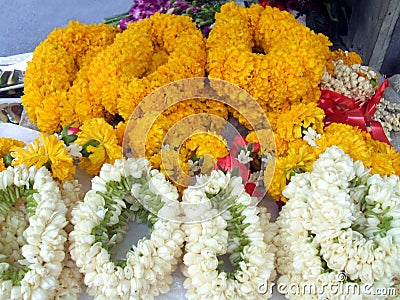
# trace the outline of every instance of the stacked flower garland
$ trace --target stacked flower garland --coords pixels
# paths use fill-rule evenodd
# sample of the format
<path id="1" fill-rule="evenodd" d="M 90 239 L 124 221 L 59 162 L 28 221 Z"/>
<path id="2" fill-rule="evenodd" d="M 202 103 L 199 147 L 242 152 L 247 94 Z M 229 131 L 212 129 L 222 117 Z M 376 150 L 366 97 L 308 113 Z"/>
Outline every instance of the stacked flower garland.
<path id="1" fill-rule="evenodd" d="M 60 186 L 53 178 L 45 167 L 37 168 L 33 166 L 29 168 L 23 165 L 14 168 L 10 167 L 0 173 L 1 193 L 0 225 L 2 230 L 0 247 L 1 259 L 1 286 L 1 299 L 31 299 L 72 297 L 77 298 L 81 292 L 81 276 L 69 256 L 67 249 L 66 218 L 67 208 L 65 203 L 75 205 L 77 198 L 76 183 L 65 183 Z"/>
<path id="2" fill-rule="evenodd" d="M 298 287 L 307 285 L 314 286 L 314 296 L 332 299 L 350 298 L 356 296 L 374 299 L 378 298 L 380 289 L 385 288 L 384 299 L 388 296 L 396 296 L 400 284 L 398 280 L 399 272 L 397 268 L 400 256 L 400 233 L 398 217 L 400 213 L 400 200 L 399 177 L 394 175 L 390 176 L 371 175 L 360 161 L 355 161 L 339 147 L 330 147 L 314 163 L 311 171 L 295 175 L 282 193 L 289 199 L 282 209 L 276 223 L 280 229 L 274 241 L 278 248 L 277 257 L 278 272 L 283 275 L 279 278 L 279 283 L 294 284 Z M 290 299 L 312 298 L 306 291 L 299 288 L 298 290 L 288 290 Z M 335 292 L 335 284 L 343 293 Z"/>
<path id="3" fill-rule="evenodd" d="M 371 117 L 359 108 L 380 100 L 376 74 L 363 65 L 358 54 L 329 50 L 330 42 L 324 35 L 317 35 L 296 21 L 293 15 L 275 8 L 256 5 L 247 8 L 227 2 L 215 16 L 215 23 L 208 37 L 204 37 L 189 17 L 157 13 L 148 18 L 128 24 L 125 30 L 100 24 L 88 25 L 74 22 L 51 33 L 36 49 L 26 72 L 23 104 L 30 119 L 43 133 L 30 145 L 7 139 L 0 139 L 1 167 L 3 180 L 1 207 L 2 232 L 12 232 L 1 239 L 2 294 L 6 297 L 78 297 L 83 274 L 88 293 L 96 298 L 151 298 L 169 290 L 173 272 L 182 259 L 182 272 L 187 278 L 184 285 L 189 299 L 269 298 L 272 294 L 259 294 L 259 287 L 275 280 L 277 269 L 280 283 L 300 285 L 309 281 L 318 287 L 341 280 L 347 286 L 394 289 L 399 294 L 398 271 L 390 266 L 399 263 L 399 194 L 400 156 L 390 144 L 374 139 L 366 129 Z M 155 107 L 171 102 L 170 93 L 141 105 L 143 99 L 166 84 L 193 77 L 204 77 L 203 86 L 195 86 L 197 96 L 174 103 L 155 116 Z M 366 126 L 360 128 L 347 122 L 327 123 L 326 94 L 337 93 L 354 100 Z M 240 87 L 256 100 L 239 111 L 210 97 L 201 97 L 204 88 L 211 88 L 219 98 L 230 92 L 220 82 L 209 79 L 224 79 Z M 148 222 L 151 239 L 142 239 L 120 260 L 115 259 L 114 251 L 126 234 L 129 221 Z M 51 248 L 45 234 L 38 239 L 30 220 L 42 215 L 53 221 L 49 211 L 61 214 L 55 226 L 60 237 Z M 276 223 L 269 222 L 271 217 L 265 208 L 257 204 L 264 195 L 263 190 L 284 205 Z M 76 165 L 93 176 L 92 189 L 83 196 L 78 182 L 73 181 Z M 144 136 L 144 157 L 125 158 L 122 145 L 127 141 L 131 147 Z M 205 115 L 213 115 L 224 121 L 236 122 L 239 134 L 230 141 L 224 136 L 225 122 L 211 122 Z M 244 117 L 250 114 L 257 118 L 267 115 L 272 127 L 254 126 Z M 177 173 L 197 179 L 195 184 L 172 185 Z M 259 137 L 273 131 L 275 138 L 268 145 L 261 143 Z M 191 118 L 194 114 L 200 126 L 182 141 L 182 137 L 192 128 Z M 49 199 L 57 198 L 56 204 L 39 197 L 42 188 Z M 129 131 L 129 122 L 137 122 L 136 131 Z M 35 255 L 41 242 L 46 249 Z M 243 98 L 242 90 L 230 97 Z M 347 280 L 337 277 L 345 271 Z M 180 122 L 188 128 L 173 127 Z M 232 271 L 224 269 L 225 264 L 231 265 Z M 141 118 L 131 120 L 133 112 Z M 335 297 L 327 292 L 324 297 Z"/>

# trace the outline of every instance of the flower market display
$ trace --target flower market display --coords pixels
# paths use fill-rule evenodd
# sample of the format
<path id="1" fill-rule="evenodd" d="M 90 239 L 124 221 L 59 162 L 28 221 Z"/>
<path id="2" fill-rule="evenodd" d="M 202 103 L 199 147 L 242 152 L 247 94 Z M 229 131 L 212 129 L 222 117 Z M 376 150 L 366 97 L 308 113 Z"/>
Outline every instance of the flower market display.
<path id="1" fill-rule="evenodd" d="M 39 133 L 32 143 L 0 136 L 0 299 L 77 299 L 84 295 L 92 299 L 175 299 L 174 284 L 178 277 L 186 299 L 267 299 L 281 296 L 290 299 L 395 299 L 400 296 L 400 182 L 400 155 L 392 145 L 390 133 L 399 128 L 398 106 L 382 98 L 389 81 L 365 64 L 358 53 L 331 49 L 332 44 L 328 37 L 310 30 L 285 9 L 290 4 L 273 6 L 283 1 L 258 1 L 263 5 L 220 1 L 135 1 L 129 12 L 100 24 L 85 24 L 75 21 L 53 31 L 36 48 L 26 70 L 22 100 L 24 114 Z M 130 230 L 144 225 L 148 231 L 146 236 L 131 236 Z M 121 254 L 126 243 L 130 249 Z"/>

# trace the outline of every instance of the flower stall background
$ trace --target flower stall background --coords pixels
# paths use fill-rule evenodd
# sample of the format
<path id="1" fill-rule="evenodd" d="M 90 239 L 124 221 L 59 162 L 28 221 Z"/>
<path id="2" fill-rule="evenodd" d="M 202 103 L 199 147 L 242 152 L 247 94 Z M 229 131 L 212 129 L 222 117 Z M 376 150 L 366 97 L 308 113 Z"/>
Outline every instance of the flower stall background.
<path id="1" fill-rule="evenodd" d="M 396 297 L 399 291 L 400 215 L 400 157 L 397 140 L 400 128 L 397 77 L 387 79 L 365 64 L 357 53 L 341 50 L 336 42 L 348 20 L 345 1 L 327 1 L 324 6 L 309 5 L 312 1 L 259 1 L 257 5 L 199 1 L 193 3 L 178 1 L 134 1 L 129 11 L 96 24 L 71 21 L 49 32 L 30 54 L 3 59 L 0 90 L 4 97 L 2 105 L 0 181 L 1 271 L 1 297 L 52 298 L 168 298 L 263 299 L 302 299 L 316 293 L 332 299 L 360 294 L 363 298 Z M 295 17 L 302 14 L 313 17 L 307 24 L 315 29 L 325 21 L 327 36 L 313 32 Z M 311 286 L 313 290 L 269 290 L 275 281 L 281 288 Z M 325 287 L 334 284 L 347 290 L 341 294 Z"/>

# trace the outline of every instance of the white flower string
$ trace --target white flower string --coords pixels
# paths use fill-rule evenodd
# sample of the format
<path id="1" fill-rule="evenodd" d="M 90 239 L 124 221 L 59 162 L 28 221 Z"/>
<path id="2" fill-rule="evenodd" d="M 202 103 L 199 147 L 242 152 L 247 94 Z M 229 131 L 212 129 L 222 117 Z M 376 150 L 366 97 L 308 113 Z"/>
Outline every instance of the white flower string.
<path id="1" fill-rule="evenodd" d="M 372 82 L 376 79 L 376 73 L 368 67 L 357 64 L 350 66 L 346 65 L 342 60 L 333 61 L 335 67 L 334 71 L 334 75 L 330 75 L 326 70 L 321 79 L 320 88 L 322 89 L 331 90 L 361 102 L 368 100 L 375 94 L 375 87 Z"/>
<path id="2" fill-rule="evenodd" d="M 172 274 L 182 253 L 181 249 L 184 241 L 184 233 L 180 228 L 179 216 L 178 193 L 175 187 L 165 179 L 164 175 L 156 170 L 151 171 L 147 160 L 143 159 L 115 160 L 114 165 L 104 164 L 99 175 L 92 179 L 92 188 L 85 196 L 83 202 L 78 204 L 72 212 L 72 222 L 74 228 L 70 235 L 71 246 L 70 253 L 80 270 L 84 275 L 84 281 L 87 286 L 86 292 L 96 299 L 150 299 L 162 293 L 168 292 L 173 279 Z M 126 260 L 112 260 L 112 253 L 117 243 L 121 241 L 127 230 L 127 223 L 132 217 L 139 221 L 148 221 L 151 226 L 151 239 L 142 238 L 126 255 Z M 157 217 L 154 213 L 171 218 L 172 221 Z M 153 213 L 149 213 L 142 204 L 149 208 Z"/>
<path id="3" fill-rule="evenodd" d="M 63 265 L 64 255 L 64 244 L 67 238 L 66 233 L 63 229 L 66 224 L 66 208 L 62 200 L 59 188 L 46 168 L 27 167 L 22 165 L 15 167 L 11 167 L 0 173 L 0 299 L 54 299 Z"/>
<path id="4" fill-rule="evenodd" d="M 55 299 L 78 299 L 80 294 L 82 293 L 83 277 L 75 263 L 72 259 L 69 250 L 70 244 L 69 239 L 65 244 L 64 250 L 65 252 L 65 256 L 58 286 Z M 58 182 L 61 193 L 61 196 L 67 208 L 66 217 L 68 221 L 72 218 L 71 214 L 72 210 L 79 202 L 83 200 L 84 195 L 81 184 L 77 180 L 65 181 Z M 69 221 L 65 228 L 68 235 L 73 230 L 73 226 Z"/>
<path id="5" fill-rule="evenodd" d="M 294 175 L 283 193 L 289 200 L 282 209 L 276 223 L 280 230 L 274 241 L 277 247 L 277 270 L 281 275 L 277 283 L 287 286 L 296 286 L 300 289 L 288 289 L 286 296 L 290 299 L 322 299 L 349 299 L 356 296 L 374 299 L 379 298 L 378 289 L 385 289 L 387 300 L 392 295 L 399 295 L 400 233 L 400 178 L 394 175 L 390 176 L 371 175 L 359 160 L 355 162 L 339 148 L 334 146 L 326 150 L 314 164 L 311 172 Z M 299 288 L 303 286 L 314 287 L 312 291 Z M 338 287 L 340 292 L 336 289 L 329 287 Z"/>
<path id="6" fill-rule="evenodd" d="M 400 109 L 400 103 L 391 102 L 387 100 L 382 97 L 378 105 L 377 104 L 377 109 L 373 117 L 373 119 L 380 122 L 389 141 L 391 140 L 390 132 L 396 132 L 400 131 L 400 115 L 399 117 Z"/>
<path id="7" fill-rule="evenodd" d="M 272 238 L 277 231 L 275 226 L 269 223 L 270 215 L 266 213 L 266 208 L 258 207 L 251 197 L 245 192 L 240 178 L 236 177 L 231 178 L 229 173 L 225 175 L 222 171 L 213 171 L 210 176 L 199 177 L 196 186 L 191 186 L 184 191 L 181 204 L 184 211 L 185 222 L 182 226 L 186 235 L 185 253 L 183 257 L 182 273 L 187 277 L 184 282 L 184 286 L 187 290 L 186 295 L 188 299 L 265 299 L 272 296 L 270 292 L 263 294 L 258 291 L 260 286 L 275 279 L 274 260 L 274 254 L 275 248 L 272 243 Z M 220 257 L 226 254 L 229 256 L 230 262 L 236 270 L 230 271 L 223 270 L 220 266 L 224 261 Z"/>

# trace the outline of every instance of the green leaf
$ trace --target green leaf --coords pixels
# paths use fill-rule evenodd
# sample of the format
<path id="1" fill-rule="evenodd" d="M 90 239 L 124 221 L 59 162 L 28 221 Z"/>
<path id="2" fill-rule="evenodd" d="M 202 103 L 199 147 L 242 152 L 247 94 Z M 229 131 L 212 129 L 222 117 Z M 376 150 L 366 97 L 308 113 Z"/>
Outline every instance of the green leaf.
<path id="1" fill-rule="evenodd" d="M 96 147 L 100 145 L 100 142 L 99 142 L 95 140 L 94 140 L 92 141 L 91 141 L 82 146 L 82 148 L 81 152 L 83 157 L 88 157 L 91 153 L 88 152 L 87 149 L 89 146 L 93 146 Z"/>

